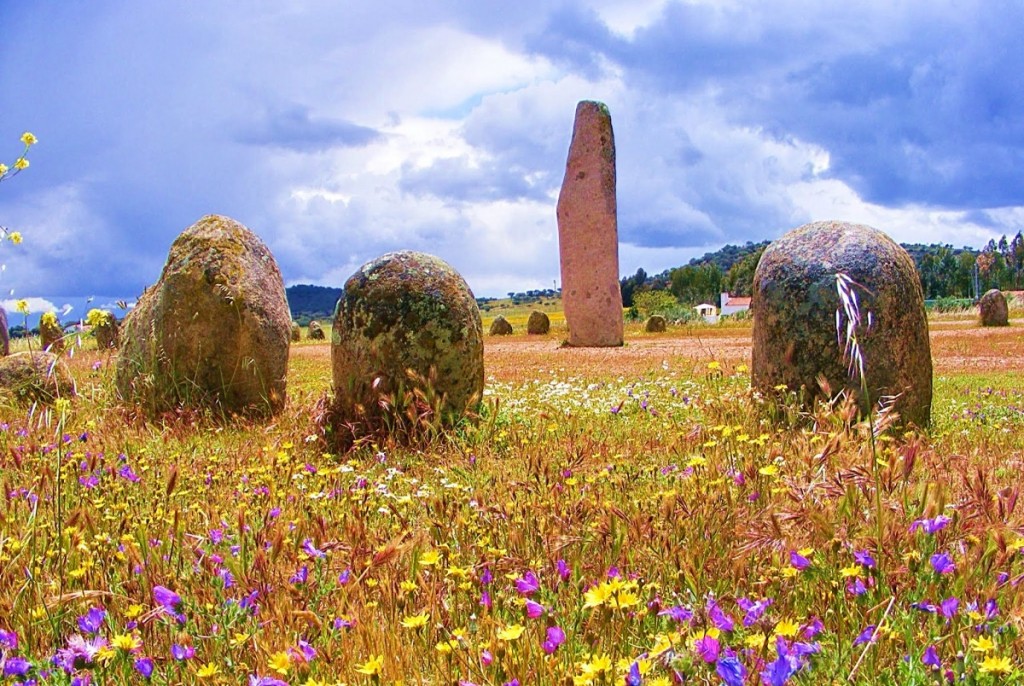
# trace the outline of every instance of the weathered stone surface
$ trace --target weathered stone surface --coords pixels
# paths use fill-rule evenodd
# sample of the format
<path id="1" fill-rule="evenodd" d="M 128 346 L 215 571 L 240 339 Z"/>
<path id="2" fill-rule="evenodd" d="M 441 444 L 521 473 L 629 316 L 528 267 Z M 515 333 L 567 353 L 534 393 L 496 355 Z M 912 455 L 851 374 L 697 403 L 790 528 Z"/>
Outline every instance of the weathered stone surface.
<path id="1" fill-rule="evenodd" d="M 545 335 L 549 333 L 550 329 L 550 320 L 547 314 L 541 311 L 536 310 L 532 311 L 527 323 L 527 333 L 533 335 Z"/>
<path id="2" fill-rule="evenodd" d="M 22 352 L 0 358 L 0 392 L 16 401 L 50 403 L 59 397 L 71 397 L 75 395 L 74 382 L 64 362 L 56 355 L 50 352 L 35 351 Z"/>
<path id="3" fill-rule="evenodd" d="M 645 321 L 645 331 L 649 333 L 654 333 L 665 332 L 667 329 L 667 321 L 665 317 L 661 315 L 652 315 Z"/>
<path id="4" fill-rule="evenodd" d="M 381 397 L 419 389 L 429 396 L 445 398 L 439 410 L 443 423 L 457 420 L 481 398 L 484 379 L 482 322 L 475 298 L 466 283 L 455 270 L 439 258 L 419 252 L 403 251 L 387 254 L 364 265 L 346 282 L 336 310 L 332 338 L 332 365 L 336 409 L 341 423 L 371 422 L 382 413 Z"/>
<path id="5" fill-rule="evenodd" d="M 498 315 L 492 322 L 489 331 L 489 335 L 495 335 L 499 336 L 510 335 L 513 333 L 513 326 L 506 320 L 504 316 Z"/>
<path id="6" fill-rule="evenodd" d="M 991 289 L 984 294 L 979 301 L 979 308 L 980 322 L 982 326 L 1008 326 L 1008 305 L 1004 295 L 999 289 Z"/>
<path id="7" fill-rule="evenodd" d="M 320 323 L 316 320 L 311 320 L 308 326 L 308 338 L 311 340 L 325 340 L 325 333 Z"/>
<path id="8" fill-rule="evenodd" d="M 606 106 L 598 102 L 585 101 L 578 103 L 565 174 L 557 204 L 563 305 L 569 332 L 568 345 L 590 347 L 619 346 L 623 344 L 623 314 L 619 279 L 615 154 L 614 139 L 610 115 Z"/>
<path id="9" fill-rule="evenodd" d="M 159 282 L 145 291 L 124 322 L 121 351 L 117 363 L 116 385 L 123 398 L 138 402 L 154 413 L 182 406 L 197 407 L 211 406 L 229 412 L 263 414 L 281 411 L 285 402 L 290 319 L 281 273 L 267 246 L 246 227 L 227 217 L 208 214 L 175 239 Z"/>
<path id="10" fill-rule="evenodd" d="M 39 324 L 41 347 L 45 350 L 58 354 L 64 351 L 65 347 L 64 335 L 64 331 L 55 313 L 51 312 L 42 313 Z"/>
<path id="11" fill-rule="evenodd" d="M 293 321 L 291 325 L 290 338 L 292 342 L 299 342 L 301 339 L 301 327 L 297 322 Z"/>
<path id="12" fill-rule="evenodd" d="M 8 322 L 6 310 L 2 307 L 0 307 L 0 354 L 7 356 L 10 351 Z"/>
<path id="13" fill-rule="evenodd" d="M 902 422 L 924 426 L 929 423 L 932 394 L 932 365 L 926 317 L 920 283 L 913 262 L 905 250 L 881 232 L 867 226 L 832 221 L 809 224 L 789 232 L 766 248 L 754 275 L 752 310 L 754 314 L 752 361 L 752 386 L 767 394 L 781 384 L 794 391 L 804 387 L 809 397 L 821 395 L 817 377 L 822 374 L 835 394 L 844 389 L 858 396 L 863 410 L 885 395 L 901 394 L 895 405 Z M 845 353 L 845 323 L 837 336 L 837 309 L 841 308 L 836 282 L 837 272 L 853 279 L 863 326 L 855 332 L 862 356 L 869 400 L 862 397 L 860 379 L 852 379 Z"/>
<path id="14" fill-rule="evenodd" d="M 97 343 L 98 350 L 109 350 L 117 347 L 119 343 L 120 329 L 120 323 L 114 314 L 103 310 L 95 310 L 96 314 L 90 313 L 90 317 L 93 321 L 92 327 L 92 331 Z"/>

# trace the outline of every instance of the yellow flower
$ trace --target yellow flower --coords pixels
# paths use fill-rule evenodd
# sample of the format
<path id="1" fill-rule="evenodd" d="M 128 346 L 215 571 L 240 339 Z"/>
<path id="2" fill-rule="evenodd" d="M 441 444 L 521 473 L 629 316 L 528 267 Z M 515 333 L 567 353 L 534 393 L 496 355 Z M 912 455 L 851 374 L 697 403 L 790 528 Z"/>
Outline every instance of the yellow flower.
<path id="1" fill-rule="evenodd" d="M 15 169 L 22 170 L 28 168 L 30 165 L 29 161 L 24 157 L 20 157 L 15 160 L 14 165 Z"/>
<path id="2" fill-rule="evenodd" d="M 127 634 L 122 634 L 112 637 L 111 644 L 114 648 L 129 652 L 137 650 L 142 647 L 142 641 L 138 636 Z"/>
<path id="3" fill-rule="evenodd" d="M 982 636 L 976 639 L 971 639 L 969 643 L 971 649 L 976 652 L 985 653 L 993 651 L 995 647 L 994 642 L 989 638 L 985 636 Z"/>
<path id="4" fill-rule="evenodd" d="M 373 676 L 374 675 L 380 675 L 382 671 L 384 660 L 383 655 L 372 656 L 364 663 L 360 665 L 356 665 L 356 671 L 362 674 Z"/>
<path id="5" fill-rule="evenodd" d="M 1008 674 L 1012 669 L 1012 663 L 1008 657 L 999 658 L 993 655 L 985 657 L 979 668 L 979 672 L 987 674 Z"/>
<path id="6" fill-rule="evenodd" d="M 20 299 L 16 301 L 15 308 L 17 312 L 25 315 L 29 314 L 29 306 L 26 299 Z"/>
<path id="7" fill-rule="evenodd" d="M 418 587 L 416 583 L 412 581 L 404 580 L 400 583 L 400 590 L 407 593 L 411 593 L 416 591 Z"/>
<path id="8" fill-rule="evenodd" d="M 215 676 L 220 673 L 220 669 L 212 661 L 203 666 L 198 671 L 197 676 L 202 679 L 203 679 Z"/>
<path id="9" fill-rule="evenodd" d="M 718 361 L 714 360 L 707 364 L 707 368 L 712 371 L 720 369 L 720 364 Z"/>
<path id="10" fill-rule="evenodd" d="M 428 611 L 425 611 L 417 615 L 406 617 L 401 621 L 401 625 L 406 628 L 413 629 L 420 628 L 426 625 L 430 615 Z"/>
<path id="11" fill-rule="evenodd" d="M 422 554 L 419 559 L 419 563 L 424 566 L 431 566 L 436 564 L 440 559 L 440 554 L 435 550 L 431 550 Z"/>
<path id="12" fill-rule="evenodd" d="M 0 163 L 0 177 L 1 177 L 6 174 L 9 170 L 9 169 L 6 164 Z"/>
<path id="13" fill-rule="evenodd" d="M 498 632 L 497 637 L 499 640 L 508 641 L 513 641 L 519 638 L 525 630 L 525 627 L 519 624 L 514 624 L 503 629 Z"/>
<path id="14" fill-rule="evenodd" d="M 233 637 L 229 642 L 231 647 L 237 647 L 244 644 L 252 636 L 248 633 L 236 632 Z"/>
<path id="15" fill-rule="evenodd" d="M 624 590 L 615 594 L 615 596 L 609 601 L 609 605 L 617 609 L 625 609 L 636 605 L 640 603 L 640 599 L 637 594 L 630 590 Z"/>
<path id="16" fill-rule="evenodd" d="M 841 574 L 843 578 L 856 577 L 860 575 L 861 571 L 861 567 L 858 563 L 841 569 Z"/>
<path id="17" fill-rule="evenodd" d="M 8 237 L 13 244 L 17 245 L 23 243 L 23 238 L 21 232 L 16 231 L 9 233 Z"/>
<path id="18" fill-rule="evenodd" d="M 791 638 L 796 636 L 800 628 L 798 624 L 788 620 L 782 619 L 776 625 L 774 631 L 775 635 Z"/>
<path id="19" fill-rule="evenodd" d="M 760 633 L 749 635 L 744 641 L 745 645 L 756 650 L 761 648 L 765 645 L 767 638 L 764 634 Z"/>
<path id="20" fill-rule="evenodd" d="M 291 669 L 292 661 L 290 654 L 285 651 L 280 651 L 271 656 L 268 665 L 271 669 L 279 674 L 284 675 Z"/>
<path id="21" fill-rule="evenodd" d="M 35 135 L 27 131 L 22 134 L 20 141 L 26 146 L 30 146 L 36 144 L 38 140 Z"/>

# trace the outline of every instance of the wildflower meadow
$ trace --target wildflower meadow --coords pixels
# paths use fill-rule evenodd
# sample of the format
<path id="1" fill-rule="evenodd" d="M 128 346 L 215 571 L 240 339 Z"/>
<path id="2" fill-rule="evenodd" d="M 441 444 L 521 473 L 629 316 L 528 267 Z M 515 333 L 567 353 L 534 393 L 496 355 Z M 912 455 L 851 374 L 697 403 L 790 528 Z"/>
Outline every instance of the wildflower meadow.
<path id="1" fill-rule="evenodd" d="M 329 344 L 314 340 L 292 345 L 288 409 L 272 423 L 184 412 L 151 422 L 118 402 L 112 383 L 114 354 L 75 334 L 65 355 L 78 381 L 78 395 L 45 407 L 5 403 L 0 410 L 0 661 L 4 683 L 39 684 L 628 684 L 1016 684 L 1024 674 L 1020 583 L 1024 576 L 1022 513 L 1018 508 L 1024 419 L 1024 397 L 1012 361 L 1022 347 L 1016 328 L 983 331 L 966 319 L 932 323 L 937 386 L 933 426 L 926 432 L 895 434 L 883 427 L 872 447 L 869 424 L 847 402 L 802 409 L 795 398 L 770 402 L 749 389 L 749 324 L 686 328 L 655 335 L 629 329 L 624 349 L 559 349 L 559 334 L 487 342 L 487 391 L 477 421 L 408 447 L 387 440 L 338 455 L 327 451 L 313 411 L 329 384 Z"/>

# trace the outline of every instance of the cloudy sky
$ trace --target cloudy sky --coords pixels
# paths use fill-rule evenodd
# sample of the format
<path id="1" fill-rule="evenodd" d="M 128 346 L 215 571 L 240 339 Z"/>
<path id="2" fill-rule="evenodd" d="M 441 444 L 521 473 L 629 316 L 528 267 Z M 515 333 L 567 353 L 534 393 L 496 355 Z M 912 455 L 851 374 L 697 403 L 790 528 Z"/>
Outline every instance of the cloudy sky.
<path id="1" fill-rule="evenodd" d="M 1024 8 L 1017 0 L 736 0 L 678 1 L 294 0 L 92 0 L 88 2 L 4 0 L 0 5 L 5 51 L 0 66 L 0 161 L 12 162 L 25 129 L 39 136 L 28 171 L 0 184 L 0 224 L 25 234 L 22 246 L 2 245 L 0 289 L 57 303 L 73 296 L 132 299 L 158 276 L 175 235 L 207 213 L 227 214 L 253 229 L 272 248 L 287 282 L 340 286 L 360 264 L 392 249 L 419 249 L 439 255 L 460 270 L 478 296 L 552 286 L 559 279 L 555 207 L 578 100 L 601 99 L 611 110 L 617 143 L 621 273 L 658 272 L 725 244 L 768 239 L 809 221 L 836 218 L 868 223 L 902 241 L 976 246 L 1024 227 Z"/>

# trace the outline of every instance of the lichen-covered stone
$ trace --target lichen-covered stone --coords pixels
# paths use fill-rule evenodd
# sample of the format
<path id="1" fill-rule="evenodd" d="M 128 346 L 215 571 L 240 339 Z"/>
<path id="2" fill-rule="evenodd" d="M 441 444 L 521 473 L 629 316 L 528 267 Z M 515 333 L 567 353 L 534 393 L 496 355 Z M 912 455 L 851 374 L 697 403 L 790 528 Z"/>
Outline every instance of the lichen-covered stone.
<path id="1" fill-rule="evenodd" d="M 665 317 L 661 315 L 652 315 L 645 321 L 645 331 L 649 333 L 656 333 L 665 332 L 667 329 L 667 321 Z"/>
<path id="2" fill-rule="evenodd" d="M 2 307 L 0 307 L 0 353 L 2 356 L 6 356 L 10 353 L 9 333 L 7 315 L 6 310 Z"/>
<path id="3" fill-rule="evenodd" d="M 308 338 L 311 340 L 325 340 L 325 333 L 320 323 L 316 320 L 311 320 L 308 326 Z"/>
<path id="4" fill-rule="evenodd" d="M 116 376 L 118 390 L 125 399 L 136 401 L 154 413 L 181 407 L 213 407 L 223 411 L 257 414 L 275 413 L 285 406 L 290 319 L 281 273 L 267 246 L 246 227 L 227 217 L 208 214 L 175 239 L 159 282 L 141 295 L 136 306 L 125 319 Z"/>
<path id="5" fill-rule="evenodd" d="M 403 251 L 387 254 L 364 265 L 348 279 L 336 308 L 332 337 L 332 361 L 335 402 L 340 422 L 360 422 L 381 414 L 380 398 L 418 389 L 431 396 L 445 398 L 439 410 L 443 422 L 454 422 L 481 399 L 484 379 L 482 322 L 476 301 L 466 282 L 453 268 L 439 258 L 419 252 Z M 433 388 L 422 388 L 433 378 Z"/>
<path id="6" fill-rule="evenodd" d="M 582 100 L 577 107 L 565 174 L 557 203 L 557 217 L 564 312 L 569 332 L 568 345 L 586 347 L 622 346 L 623 342 L 623 309 L 619 279 L 615 147 L 610 113 L 603 103 Z"/>
<path id="7" fill-rule="evenodd" d="M 510 322 L 507 321 L 504 316 L 498 315 L 492 322 L 489 331 L 489 335 L 495 336 L 500 336 L 511 335 L 513 332 L 513 328 Z"/>
<path id="8" fill-rule="evenodd" d="M 530 315 L 527 324 L 527 333 L 531 335 L 545 335 L 549 333 L 550 329 L 550 320 L 547 314 L 538 310 L 533 310 Z"/>
<path id="9" fill-rule="evenodd" d="M 807 397 L 820 396 L 819 374 L 826 380 L 833 394 L 845 389 L 859 398 L 863 410 L 883 396 L 901 394 L 894 405 L 903 422 L 923 426 L 929 424 L 932 393 L 932 365 L 927 322 L 920 283 L 914 264 L 906 251 L 881 232 L 866 226 L 832 221 L 807 224 L 784 235 L 765 250 L 754 275 L 752 306 L 753 315 L 752 384 L 766 394 L 781 385 L 791 390 L 806 389 Z M 857 332 L 869 398 L 862 397 L 860 380 L 852 377 L 844 352 L 846 327 L 837 335 L 837 310 L 841 307 L 835 275 L 844 274 L 853 280 L 863 325 Z"/>
<path id="10" fill-rule="evenodd" d="M 87 316 L 87 322 L 91 327 L 99 350 L 109 350 L 117 347 L 119 343 L 120 329 L 120 323 L 114 314 L 105 310 L 95 309 L 89 312 Z"/>
<path id="11" fill-rule="evenodd" d="M 982 326 L 1008 326 L 1008 303 L 1003 293 L 997 289 L 991 289 L 984 294 L 979 301 L 979 310 L 980 322 Z"/>
<path id="12" fill-rule="evenodd" d="M 35 351 L 22 352 L 0 358 L 0 393 L 19 402 L 31 402 L 52 403 L 57 397 L 71 397 L 75 395 L 74 382 L 67 367 L 59 357 L 51 352 Z"/>
<path id="13" fill-rule="evenodd" d="M 291 325 L 290 336 L 292 342 L 299 342 L 301 339 L 301 327 L 297 322 L 293 321 Z"/>
<path id="14" fill-rule="evenodd" d="M 55 313 L 51 312 L 46 312 L 41 315 L 39 325 L 41 344 L 42 348 L 55 354 L 59 354 L 64 351 L 65 346 L 64 331 Z"/>

